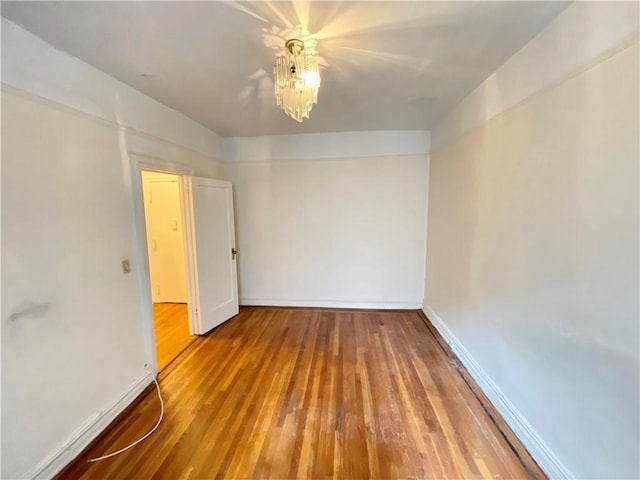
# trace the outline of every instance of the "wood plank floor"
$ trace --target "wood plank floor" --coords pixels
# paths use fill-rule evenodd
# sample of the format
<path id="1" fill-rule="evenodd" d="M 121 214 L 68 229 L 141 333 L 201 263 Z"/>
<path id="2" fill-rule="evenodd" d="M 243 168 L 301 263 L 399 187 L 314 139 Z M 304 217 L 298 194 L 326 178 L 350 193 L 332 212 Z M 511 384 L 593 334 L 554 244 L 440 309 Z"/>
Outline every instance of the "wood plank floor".
<path id="1" fill-rule="evenodd" d="M 162 370 L 198 337 L 189 335 L 188 312 L 187 304 L 181 303 L 155 303 L 153 307 L 156 348 L 156 353 L 158 370 Z"/>
<path id="2" fill-rule="evenodd" d="M 161 386 L 166 406 L 165 418 L 158 431 L 139 445 L 115 458 L 89 464 L 86 459 L 119 449 L 146 432 L 156 422 L 160 405 L 153 391 L 64 473 L 65 478 L 257 479 L 320 478 L 361 479 L 371 478 L 394 479 L 545 478 L 520 445 L 512 446 L 490 417 L 417 312 L 393 312 L 245 307 L 238 316 L 197 341 L 163 375 Z"/>

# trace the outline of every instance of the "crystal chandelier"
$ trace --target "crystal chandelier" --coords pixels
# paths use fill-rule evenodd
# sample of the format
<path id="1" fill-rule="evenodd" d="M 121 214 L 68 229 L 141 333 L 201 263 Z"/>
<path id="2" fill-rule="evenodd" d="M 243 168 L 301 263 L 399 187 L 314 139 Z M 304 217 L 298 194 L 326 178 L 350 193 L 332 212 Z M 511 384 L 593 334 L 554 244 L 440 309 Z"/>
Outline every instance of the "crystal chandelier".
<path id="1" fill-rule="evenodd" d="M 316 55 L 306 53 L 304 42 L 298 39 L 292 39 L 285 42 L 285 47 L 277 57 L 274 69 L 275 93 L 277 105 L 288 115 L 300 123 L 305 118 L 309 118 L 309 113 L 317 101 L 317 96 L 320 83 L 320 78 L 318 64 L 318 59 Z"/>

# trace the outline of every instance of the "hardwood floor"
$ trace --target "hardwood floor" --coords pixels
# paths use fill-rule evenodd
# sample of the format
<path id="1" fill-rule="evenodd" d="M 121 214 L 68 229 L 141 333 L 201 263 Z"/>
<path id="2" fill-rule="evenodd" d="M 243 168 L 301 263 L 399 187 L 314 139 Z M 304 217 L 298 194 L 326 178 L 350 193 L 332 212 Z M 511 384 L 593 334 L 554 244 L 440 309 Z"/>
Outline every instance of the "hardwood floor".
<path id="1" fill-rule="evenodd" d="M 161 387 L 167 409 L 160 428 L 140 445 L 114 458 L 90 464 L 85 460 L 119 449 L 145 433 L 156 422 L 160 405 L 155 392 L 149 394 L 63 474 L 65 478 L 158 478 L 177 479 L 230 478 L 234 479 L 339 478 L 343 479 L 448 478 L 545 478 L 521 445 L 509 445 L 504 434 L 490 416 L 417 312 L 397 312 L 245 307 L 238 316 L 197 341 L 162 377 Z"/>
<path id="2" fill-rule="evenodd" d="M 162 370 L 198 337 L 189 335 L 188 313 L 187 304 L 181 303 L 158 303 L 153 305 L 154 322 L 157 362 L 158 370 Z"/>

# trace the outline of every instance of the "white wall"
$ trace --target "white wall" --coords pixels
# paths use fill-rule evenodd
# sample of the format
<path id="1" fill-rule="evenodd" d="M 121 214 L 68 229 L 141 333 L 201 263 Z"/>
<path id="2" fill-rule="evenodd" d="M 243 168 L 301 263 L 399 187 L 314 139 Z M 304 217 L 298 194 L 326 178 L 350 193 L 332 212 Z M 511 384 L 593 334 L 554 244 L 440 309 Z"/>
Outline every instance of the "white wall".
<path id="1" fill-rule="evenodd" d="M 514 70 L 499 83 L 501 70 L 471 95 L 433 132 L 435 151 L 431 153 L 427 277 L 424 308 L 543 467 L 552 477 L 573 476 L 580 478 L 639 478 L 640 359 L 639 354 L 638 162 L 639 156 L 638 3 L 575 3 L 562 13 L 555 22 L 508 62 L 526 65 L 533 48 L 551 66 L 573 61 L 575 52 L 588 46 L 592 55 L 582 57 L 583 64 L 554 78 L 544 78 L 548 71 Z M 495 104 L 520 88 L 517 83 L 532 86 L 524 99 Z"/>
<path id="2" fill-rule="evenodd" d="M 3 19 L 2 24 L 2 339 L 2 478 L 24 478 L 36 475 L 51 476 L 68 461 L 151 380 L 143 367 L 146 360 L 142 324 L 143 294 L 138 279 L 141 258 L 136 258 L 128 152 L 132 151 L 188 165 L 200 176 L 223 176 L 222 164 L 213 158 L 219 141 L 215 134 L 72 57 L 62 53 Z M 120 263 L 124 259 L 132 259 L 132 273 L 123 275 Z"/>
<path id="3" fill-rule="evenodd" d="M 307 160 L 335 158 L 405 155 L 418 155 L 428 153 L 430 149 L 430 133 L 426 131 L 361 131 L 357 132 L 342 132 L 269 136 L 246 137 L 232 137 L 222 139 L 224 160 L 235 162 L 285 160 Z"/>
<path id="4" fill-rule="evenodd" d="M 239 260 L 240 304 L 393 308 L 419 308 L 423 296 L 426 229 L 426 209 L 428 156 L 424 153 L 419 155 L 403 155 L 330 159 L 241 162 L 227 164 L 227 177 L 234 182 Z"/>

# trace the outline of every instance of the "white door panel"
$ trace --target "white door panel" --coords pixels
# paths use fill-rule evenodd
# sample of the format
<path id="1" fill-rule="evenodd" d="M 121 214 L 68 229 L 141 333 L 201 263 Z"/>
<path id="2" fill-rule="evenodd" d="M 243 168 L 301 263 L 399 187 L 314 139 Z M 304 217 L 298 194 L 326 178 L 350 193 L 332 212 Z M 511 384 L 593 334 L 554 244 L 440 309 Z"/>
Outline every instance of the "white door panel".
<path id="1" fill-rule="evenodd" d="M 174 175 L 142 171 L 145 218 L 147 235 L 150 277 L 153 303 L 159 303 L 164 302 L 187 303 L 187 289 L 181 213 L 179 178 Z"/>
<path id="2" fill-rule="evenodd" d="M 196 268 L 197 302 L 197 334 L 203 334 L 237 314 L 239 310 L 238 302 L 237 273 L 235 255 L 231 253 L 235 248 L 235 240 L 232 189 L 232 184 L 229 182 L 196 177 L 192 177 L 191 184 L 194 230 L 194 251 Z"/>

